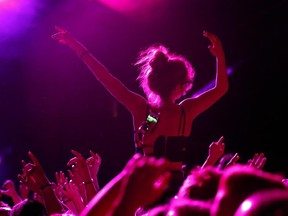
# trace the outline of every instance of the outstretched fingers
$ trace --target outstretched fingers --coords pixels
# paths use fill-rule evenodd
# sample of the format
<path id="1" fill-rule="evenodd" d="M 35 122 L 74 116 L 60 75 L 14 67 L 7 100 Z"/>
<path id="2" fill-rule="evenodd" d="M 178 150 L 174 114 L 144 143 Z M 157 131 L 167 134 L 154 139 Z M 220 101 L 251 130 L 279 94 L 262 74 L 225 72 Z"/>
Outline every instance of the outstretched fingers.
<path id="1" fill-rule="evenodd" d="M 57 26 L 55 26 L 55 29 L 60 32 L 64 32 L 62 33 L 67 32 L 67 30 L 61 27 Z"/>
<path id="2" fill-rule="evenodd" d="M 39 161 L 38 160 L 34 154 L 30 151 L 29 150 L 28 155 L 32 161 L 35 165 L 40 165 Z"/>
<path id="3" fill-rule="evenodd" d="M 203 31 L 203 36 L 207 37 L 211 42 L 213 44 L 217 42 L 218 40 L 219 42 L 219 40 L 218 36 L 212 33 L 207 31 Z"/>

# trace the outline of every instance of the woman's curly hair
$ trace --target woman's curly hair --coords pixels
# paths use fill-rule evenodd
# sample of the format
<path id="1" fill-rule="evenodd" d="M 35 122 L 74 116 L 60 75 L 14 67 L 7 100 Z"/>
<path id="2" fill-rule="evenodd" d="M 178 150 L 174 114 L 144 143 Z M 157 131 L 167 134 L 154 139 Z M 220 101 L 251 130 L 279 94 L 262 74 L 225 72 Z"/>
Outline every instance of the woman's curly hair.
<path id="1" fill-rule="evenodd" d="M 138 59 L 135 65 L 139 66 L 140 72 L 136 80 L 140 81 L 140 86 L 143 90 L 147 97 L 148 101 L 152 104 L 159 105 L 161 100 L 169 98 L 176 87 L 180 85 L 183 86 L 183 90 L 182 95 L 186 94 L 188 90 L 192 88 L 195 72 L 188 60 L 182 56 L 174 53 L 170 53 L 168 48 L 161 44 L 153 45 L 146 49 L 140 52 Z"/>

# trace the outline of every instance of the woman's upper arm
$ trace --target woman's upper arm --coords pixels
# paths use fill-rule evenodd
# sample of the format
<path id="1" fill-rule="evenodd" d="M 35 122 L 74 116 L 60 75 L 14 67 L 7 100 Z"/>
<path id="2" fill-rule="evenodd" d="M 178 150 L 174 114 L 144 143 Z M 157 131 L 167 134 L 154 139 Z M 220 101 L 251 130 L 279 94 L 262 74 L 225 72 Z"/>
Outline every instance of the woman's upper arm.
<path id="1" fill-rule="evenodd" d="M 188 115 L 194 115 L 195 117 L 205 111 L 218 101 L 223 95 L 224 97 L 225 92 L 218 91 L 215 89 L 211 89 L 199 95 L 189 98 L 183 100 L 180 104 L 184 104 L 183 105 L 187 111 Z"/>
<path id="2" fill-rule="evenodd" d="M 118 97 L 118 101 L 127 109 L 132 113 L 136 113 L 140 106 L 141 107 L 146 107 L 147 101 L 144 97 L 128 89 L 127 88 L 127 92 L 125 94 L 121 95 L 119 93 Z"/>

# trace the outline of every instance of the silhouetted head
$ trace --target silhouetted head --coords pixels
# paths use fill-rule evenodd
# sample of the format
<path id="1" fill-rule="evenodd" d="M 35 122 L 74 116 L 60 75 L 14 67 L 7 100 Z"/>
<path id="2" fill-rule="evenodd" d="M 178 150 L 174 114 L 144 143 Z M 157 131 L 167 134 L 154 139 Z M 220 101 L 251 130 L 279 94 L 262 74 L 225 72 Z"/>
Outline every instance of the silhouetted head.
<path id="1" fill-rule="evenodd" d="M 47 210 L 46 209 L 44 205 L 40 202 L 36 200 L 30 199 L 26 199 L 18 203 L 12 207 L 12 209 L 10 213 L 11 216 L 48 216 Z"/>
<path id="2" fill-rule="evenodd" d="M 262 190 L 253 194 L 244 200 L 242 203 L 238 208 L 235 214 L 235 216 L 287 216 L 288 214 L 288 190 L 286 189 L 271 189 L 267 190 Z"/>
<path id="3" fill-rule="evenodd" d="M 142 216 L 146 215 L 153 216 L 165 216 L 169 208 L 169 204 L 165 204 L 163 205 L 158 205 L 152 208 L 147 210 L 140 208 L 139 207 L 135 213 L 135 216 Z"/>
<path id="4" fill-rule="evenodd" d="M 213 200 L 217 192 L 218 187 L 222 172 L 214 167 L 208 167 L 204 168 L 196 168 L 192 170 L 191 169 L 191 174 L 187 176 L 178 192 L 177 197 L 182 198 L 187 198 L 195 200 L 202 200 L 209 201 Z"/>
<path id="5" fill-rule="evenodd" d="M 197 216 L 210 216 L 210 209 L 211 205 L 210 203 L 205 201 L 193 200 L 185 198 L 180 198 L 182 199 L 176 199 L 171 202 L 169 206 L 169 209 L 166 215 L 181 216 L 186 216 L 190 215 Z"/>
<path id="6" fill-rule="evenodd" d="M 11 207 L 6 203 L 2 201 L 0 201 L 0 216 L 9 216 L 10 215 Z"/>
<path id="7" fill-rule="evenodd" d="M 249 196 L 258 191 L 266 189 L 287 189 L 283 182 L 282 183 L 283 176 L 276 174 L 257 169 L 246 165 L 236 164 L 226 168 L 223 173 L 220 179 L 218 190 L 212 205 L 211 210 L 211 216 L 230 216 L 234 214 L 241 203 Z"/>
<path id="8" fill-rule="evenodd" d="M 192 87 L 193 82 L 195 74 L 191 64 L 182 56 L 174 53 L 170 53 L 168 48 L 160 44 L 161 45 L 154 45 L 143 51 L 139 53 L 139 58 L 135 65 L 140 66 L 140 71 L 139 75 L 137 79 L 140 81 L 140 85 L 146 95 L 149 103 L 156 105 L 160 105 L 164 101 L 172 99 L 172 100 L 176 100 L 187 93 Z"/>

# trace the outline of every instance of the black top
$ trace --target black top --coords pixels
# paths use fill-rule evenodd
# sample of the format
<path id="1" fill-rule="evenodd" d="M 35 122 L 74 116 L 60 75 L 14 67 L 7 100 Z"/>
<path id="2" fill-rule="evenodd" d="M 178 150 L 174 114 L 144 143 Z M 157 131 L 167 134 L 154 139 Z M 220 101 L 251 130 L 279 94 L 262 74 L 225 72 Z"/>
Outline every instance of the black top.
<path id="1" fill-rule="evenodd" d="M 153 151 L 153 156 L 157 158 L 165 158 L 172 162 L 182 162 L 184 159 L 188 141 L 188 137 L 180 136 L 169 136 L 167 137 L 161 136 L 159 137 L 158 137 L 155 143 Z"/>
<path id="2" fill-rule="evenodd" d="M 179 125 L 178 130 L 178 136 L 162 136 L 158 137 L 154 144 L 153 155 L 157 158 L 164 158 L 168 159 L 172 162 L 182 162 L 184 159 L 187 146 L 188 142 L 188 137 L 184 137 L 185 128 L 185 124 L 186 120 L 185 111 L 183 106 L 181 106 L 181 113 Z M 182 132 L 181 130 L 182 127 Z"/>

